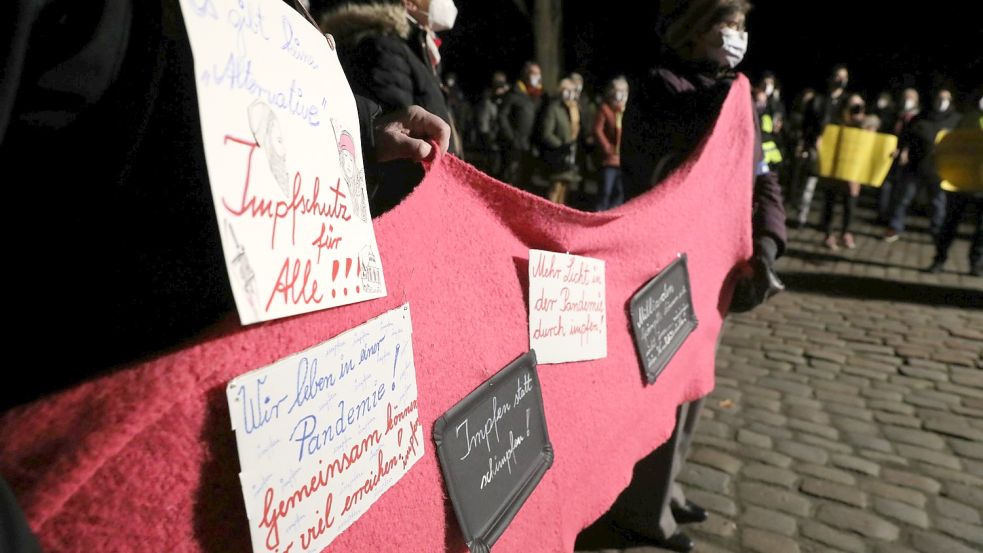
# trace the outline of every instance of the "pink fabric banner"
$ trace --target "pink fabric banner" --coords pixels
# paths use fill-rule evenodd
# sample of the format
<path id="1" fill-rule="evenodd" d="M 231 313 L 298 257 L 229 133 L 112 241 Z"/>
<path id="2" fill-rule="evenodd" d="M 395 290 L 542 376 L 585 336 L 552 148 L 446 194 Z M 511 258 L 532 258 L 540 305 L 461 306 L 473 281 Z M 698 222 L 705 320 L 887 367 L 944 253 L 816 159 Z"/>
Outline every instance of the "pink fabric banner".
<path id="1" fill-rule="evenodd" d="M 239 483 L 235 444 L 224 389 L 231 378 L 310 347 L 408 301 L 411 305 L 421 419 L 427 440 L 425 456 L 359 520 L 333 542 L 327 551 L 465 551 L 446 493 L 430 433 L 435 419 L 528 348 L 528 249 L 540 249 L 600 258 L 606 263 L 608 346 L 606 359 L 539 367 L 555 463 L 494 547 L 495 552 L 572 551 L 577 533 L 606 511 L 630 479 L 633 464 L 670 436 L 677 404 L 708 394 L 714 383 L 714 348 L 731 291 L 726 277 L 751 254 L 751 199 L 753 126 L 747 80 L 741 77 L 733 86 L 713 130 L 692 159 L 657 188 L 612 211 L 588 214 L 553 204 L 492 179 L 450 155 L 436 162 L 421 185 L 400 206 L 374 221 L 390 294 L 385 298 L 243 328 L 231 322 L 195 344 L 115 372 L 0 416 L 0 472 L 10 481 L 46 551 L 249 551 L 248 527 Z M 626 311 L 631 295 L 683 252 L 687 254 L 698 326 L 653 386 L 644 386 Z"/>

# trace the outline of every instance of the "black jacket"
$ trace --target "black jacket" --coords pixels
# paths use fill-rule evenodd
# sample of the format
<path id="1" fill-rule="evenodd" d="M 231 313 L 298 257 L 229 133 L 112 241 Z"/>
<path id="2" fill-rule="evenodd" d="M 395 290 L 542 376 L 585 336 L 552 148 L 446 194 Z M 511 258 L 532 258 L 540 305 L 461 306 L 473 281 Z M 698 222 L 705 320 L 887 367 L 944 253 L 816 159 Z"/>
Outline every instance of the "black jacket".
<path id="1" fill-rule="evenodd" d="M 337 44 L 339 58 L 354 91 L 375 101 L 387 110 L 417 105 L 451 123 L 447 101 L 441 89 L 439 77 L 429 61 L 423 32 L 409 21 L 403 6 L 374 4 L 345 4 L 325 14 L 321 21 L 322 30 L 333 35 Z"/>
<path id="2" fill-rule="evenodd" d="M 536 120 L 541 104 L 541 99 L 533 97 L 518 89 L 519 85 L 517 83 L 505 96 L 499 107 L 498 118 L 500 138 L 503 149 L 526 152 L 531 149 L 533 132 Z"/>
<path id="3" fill-rule="evenodd" d="M 337 44 L 340 61 L 355 93 L 366 96 L 381 105 L 385 111 L 417 105 L 438 116 L 450 124 L 452 120 L 436 71 L 430 63 L 422 31 L 408 20 L 406 11 L 401 5 L 367 4 L 350 1 L 322 15 L 321 30 L 333 35 Z M 403 200 L 422 179 L 424 173 L 421 164 L 403 160 L 380 164 L 366 176 L 378 185 L 370 194 L 374 216 L 387 211 Z M 450 153 L 461 155 L 452 140 Z"/>
<path id="4" fill-rule="evenodd" d="M 935 168 L 934 151 L 937 137 L 939 132 L 956 128 L 960 121 L 962 115 L 950 107 L 946 112 L 941 112 L 931 109 L 924 111 L 917 115 L 905 129 L 899 138 L 899 147 L 908 149 L 909 166 L 913 170 L 928 177 L 938 179 Z"/>
<path id="5" fill-rule="evenodd" d="M 0 21 L 12 21 L 19 34 L 11 39 L 15 47 L 0 55 L 5 68 L 0 99 L 0 161 L 9 182 L 9 205 L 30 222 L 9 245 L 10 264 L 23 270 L 22 291 L 8 306 L 7 316 L 18 322 L 14 339 L 46 337 L 55 351 L 38 370 L 20 371 L 20 386 L 9 386 L 0 399 L 0 409 L 87 377 L 111 365 L 174 346 L 235 311 L 205 163 L 191 49 L 177 0 L 146 1 L 106 0 L 77 7 L 74 3 L 49 2 L 45 10 L 32 9 L 42 3 L 35 0 L 14 0 L 0 6 Z M 356 97 L 362 129 L 369 129 L 376 105 Z M 363 132 L 363 151 L 370 153 L 372 132 Z"/>

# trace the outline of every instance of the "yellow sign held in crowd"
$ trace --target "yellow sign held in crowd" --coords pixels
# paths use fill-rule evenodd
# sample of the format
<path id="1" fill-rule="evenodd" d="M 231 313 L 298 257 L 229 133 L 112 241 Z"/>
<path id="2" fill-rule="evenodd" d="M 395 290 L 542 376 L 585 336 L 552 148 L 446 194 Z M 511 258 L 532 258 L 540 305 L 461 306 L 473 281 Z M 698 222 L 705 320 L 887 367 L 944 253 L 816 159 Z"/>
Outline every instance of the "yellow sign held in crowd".
<path id="1" fill-rule="evenodd" d="M 877 187 L 881 186 L 889 171 L 893 160 L 892 154 L 897 148 L 897 136 L 837 125 L 827 125 L 824 131 L 819 149 L 820 176 L 848 181 L 853 181 Z"/>
<path id="2" fill-rule="evenodd" d="M 983 129 L 976 129 L 968 128 L 939 133 L 935 155 L 937 170 L 943 180 L 942 187 L 948 191 L 971 192 L 983 192 Z"/>

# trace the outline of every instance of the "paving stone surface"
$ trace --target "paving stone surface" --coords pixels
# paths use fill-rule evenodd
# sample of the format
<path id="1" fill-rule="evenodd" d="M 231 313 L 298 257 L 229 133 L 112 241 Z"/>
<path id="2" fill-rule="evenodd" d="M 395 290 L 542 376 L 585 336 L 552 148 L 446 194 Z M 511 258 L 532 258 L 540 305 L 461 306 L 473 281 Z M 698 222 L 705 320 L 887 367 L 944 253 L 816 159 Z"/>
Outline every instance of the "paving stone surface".
<path id="1" fill-rule="evenodd" d="M 698 425 L 692 452 L 680 479 L 684 489 L 709 504 L 711 521 L 682 529 L 698 542 L 697 553 L 757 552 L 952 553 L 983 551 L 983 280 L 968 275 L 966 228 L 951 251 L 947 271 L 935 276 L 919 271 L 930 264 L 934 249 L 924 229 L 925 220 L 915 218 L 914 230 L 892 245 L 879 240 L 876 226 L 858 224 L 857 249 L 832 252 L 821 247 L 822 236 L 814 229 L 791 230 L 787 254 L 777 266 L 789 289 L 750 313 L 728 317 L 718 355 L 718 386 L 708 399 L 705 416 Z M 578 541 L 578 551 L 653 553 L 663 550 L 615 539 L 606 545 L 596 539 L 601 521 L 586 532 L 594 539 Z M 871 211 L 860 209 L 862 220 Z"/>

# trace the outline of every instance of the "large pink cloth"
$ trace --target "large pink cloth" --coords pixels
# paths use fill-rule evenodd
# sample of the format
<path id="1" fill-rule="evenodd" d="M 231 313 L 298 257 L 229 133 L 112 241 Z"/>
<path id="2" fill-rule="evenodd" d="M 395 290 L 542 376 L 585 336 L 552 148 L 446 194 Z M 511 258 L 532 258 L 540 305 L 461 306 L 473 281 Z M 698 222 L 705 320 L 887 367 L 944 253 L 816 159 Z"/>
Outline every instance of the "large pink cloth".
<path id="1" fill-rule="evenodd" d="M 0 471 L 10 482 L 47 551 L 249 551 L 248 528 L 238 481 L 238 461 L 223 388 L 231 378 L 309 347 L 408 301 L 411 305 L 420 417 L 426 432 L 425 454 L 415 467 L 326 550 L 343 552 L 392 550 L 426 552 L 465 550 L 442 480 L 430 431 L 441 414 L 527 349 L 527 261 L 529 248 L 575 253 L 606 261 L 608 356 L 603 360 L 539 367 L 546 414 L 555 453 L 555 463 L 494 547 L 495 552 L 572 551 L 577 533 L 606 511 L 630 480 L 633 464 L 670 436 L 677 404 L 706 395 L 714 384 L 714 348 L 730 293 L 727 276 L 751 254 L 751 192 L 753 128 L 747 81 L 741 77 L 732 88 L 713 131 L 693 158 L 658 188 L 612 211 L 588 214 L 553 204 L 495 181 L 449 155 L 436 163 L 416 192 L 375 223 L 389 295 L 385 298 L 245 328 L 230 324 L 197 343 L 113 373 L 0 416 Z M 625 311 L 631 295 L 675 258 L 678 251 L 687 253 L 698 326 L 653 386 L 644 386 Z M 71 362 L 70 352 L 62 352 L 56 362 Z M 16 370 L 44 370 L 43 365 Z"/>

